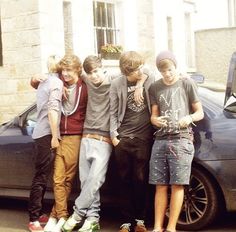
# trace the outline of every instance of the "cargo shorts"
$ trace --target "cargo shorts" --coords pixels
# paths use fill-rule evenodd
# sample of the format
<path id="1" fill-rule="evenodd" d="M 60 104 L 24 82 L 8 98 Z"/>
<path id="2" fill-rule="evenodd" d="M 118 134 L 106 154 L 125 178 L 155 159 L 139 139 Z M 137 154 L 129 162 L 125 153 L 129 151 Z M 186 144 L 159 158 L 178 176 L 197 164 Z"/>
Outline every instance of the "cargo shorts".
<path id="1" fill-rule="evenodd" d="M 193 142 L 186 138 L 174 138 L 176 139 L 159 140 L 155 140 L 154 144 L 153 144 L 151 157 L 149 165 L 149 183 L 156 185 L 188 185 L 190 180 L 191 166 L 194 154 L 194 149 Z"/>

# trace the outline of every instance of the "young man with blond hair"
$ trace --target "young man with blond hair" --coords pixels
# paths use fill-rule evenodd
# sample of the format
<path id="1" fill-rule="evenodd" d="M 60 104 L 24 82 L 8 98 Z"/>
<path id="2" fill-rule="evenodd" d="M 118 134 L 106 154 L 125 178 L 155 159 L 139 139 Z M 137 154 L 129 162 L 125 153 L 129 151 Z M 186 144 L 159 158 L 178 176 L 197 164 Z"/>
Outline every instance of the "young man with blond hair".
<path id="1" fill-rule="evenodd" d="M 189 184 L 191 169 L 191 165 L 194 153 L 193 136 L 191 125 L 203 118 L 203 109 L 197 93 L 197 88 L 193 80 L 187 77 L 181 77 L 177 72 L 177 62 L 175 57 L 171 51 L 163 51 L 156 57 L 156 65 L 162 76 L 162 78 L 154 83 L 150 89 L 150 98 L 152 107 L 151 122 L 156 128 L 155 136 L 156 138 L 152 150 L 150 162 L 149 183 L 156 186 L 155 201 L 155 220 L 153 232 L 175 232 L 177 222 L 183 202 L 184 194 L 184 186 Z M 168 221 L 166 230 L 163 228 L 165 215 L 168 203 L 168 188 L 170 186 L 171 190 L 169 220 Z"/>
<path id="2" fill-rule="evenodd" d="M 37 120 L 36 125 L 34 129 L 32 137 L 35 141 L 37 149 L 37 152 L 35 162 L 35 172 L 31 187 L 28 210 L 29 212 L 29 221 L 28 227 L 29 231 L 34 232 L 43 232 L 43 228 L 40 224 L 40 219 L 42 208 L 42 204 L 50 172 L 51 172 L 55 155 L 54 151 L 59 145 L 60 134 L 59 130 L 59 126 L 61 115 L 61 104 L 63 83 L 59 78 L 58 74 L 57 74 L 59 66 L 57 57 L 53 55 L 49 57 L 47 63 L 48 69 L 47 80 L 43 82 L 38 85 L 36 100 L 37 106 Z"/>
<path id="3" fill-rule="evenodd" d="M 87 102 L 87 87 L 81 78 L 82 70 L 82 64 L 79 58 L 73 54 L 67 54 L 59 61 L 61 78 L 63 80 L 65 88 L 65 98 L 62 102 L 62 115 L 60 123 L 60 129 L 61 139 L 59 147 L 57 148 L 54 165 L 53 182 L 55 202 L 51 212 L 50 217 L 44 229 L 45 232 L 60 232 L 62 226 L 68 218 L 68 212 L 67 203 L 71 190 L 74 177 L 77 172 L 78 160 L 80 148 L 80 145 L 85 117 Z M 32 80 L 33 84 L 38 83 L 37 80 Z"/>

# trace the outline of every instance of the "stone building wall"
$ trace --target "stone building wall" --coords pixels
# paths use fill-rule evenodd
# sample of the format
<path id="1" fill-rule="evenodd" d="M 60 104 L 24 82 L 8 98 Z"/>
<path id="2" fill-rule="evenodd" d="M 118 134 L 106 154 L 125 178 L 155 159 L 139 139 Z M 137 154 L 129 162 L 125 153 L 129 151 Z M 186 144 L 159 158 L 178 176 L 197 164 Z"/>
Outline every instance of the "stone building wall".
<path id="1" fill-rule="evenodd" d="M 60 55 L 64 54 L 64 43 L 63 20 L 62 13 L 63 9 L 62 0 L 38 1 L 40 0 L 0 0 L 2 39 L 3 64 L 0 68 L 0 123 L 10 119 L 35 101 L 35 91 L 29 84 L 31 76 L 36 73 L 42 73 L 46 71 L 46 61 L 48 56 L 52 54 L 56 54 Z"/>
<path id="2" fill-rule="evenodd" d="M 236 51 L 236 27 L 226 28 L 213 29 L 198 31 L 195 33 L 196 43 L 196 66 L 197 71 L 203 74 L 207 80 L 214 81 L 224 84 L 226 84 L 230 58 L 231 60 L 232 53 Z"/>
<path id="3" fill-rule="evenodd" d="M 24 0 L 14 1 L 10 1 L 0 0 L 1 12 L 2 41 L 3 53 L 3 64 L 0 68 L 0 123 L 7 120 L 20 111 L 32 102 L 33 91 L 29 84 L 29 77 L 34 73 L 40 70 L 41 65 L 40 62 L 40 47 L 39 14 L 37 1 L 28 1 Z"/>

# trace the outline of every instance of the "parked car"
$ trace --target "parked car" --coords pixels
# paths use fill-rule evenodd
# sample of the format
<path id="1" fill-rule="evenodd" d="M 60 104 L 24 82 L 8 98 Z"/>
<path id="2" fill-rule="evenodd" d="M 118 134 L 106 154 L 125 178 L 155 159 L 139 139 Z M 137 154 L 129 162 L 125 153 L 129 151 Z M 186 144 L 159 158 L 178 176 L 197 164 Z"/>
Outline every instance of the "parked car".
<path id="1" fill-rule="evenodd" d="M 210 224 L 217 216 L 219 212 L 225 209 L 229 211 L 236 211 L 236 172 L 234 168 L 236 167 L 236 142 L 235 138 L 236 132 L 236 53 L 234 53 L 231 60 L 226 91 L 224 93 L 214 91 L 204 87 L 199 87 L 199 93 L 203 104 L 205 115 L 204 119 L 200 121 L 194 129 L 195 135 L 194 146 L 195 144 L 195 156 L 194 158 L 190 185 L 185 188 L 185 193 L 184 202 L 178 223 L 178 228 L 185 231 L 198 230 Z M 32 105 L 12 120 L 0 126 L 0 197 L 28 198 L 34 170 L 34 161 L 36 152 L 34 143 L 31 136 L 36 120 L 36 106 Z M 116 181 L 115 182 L 116 175 L 112 158 L 108 170 L 106 183 L 102 186 L 102 202 L 111 202 L 118 205 L 122 199 L 118 199 Z M 79 181 L 77 176 L 75 180 L 72 199 L 79 193 Z M 53 199 L 52 188 L 52 182 L 50 181 L 47 191 L 46 198 Z M 153 206 L 153 198 L 149 203 Z"/>

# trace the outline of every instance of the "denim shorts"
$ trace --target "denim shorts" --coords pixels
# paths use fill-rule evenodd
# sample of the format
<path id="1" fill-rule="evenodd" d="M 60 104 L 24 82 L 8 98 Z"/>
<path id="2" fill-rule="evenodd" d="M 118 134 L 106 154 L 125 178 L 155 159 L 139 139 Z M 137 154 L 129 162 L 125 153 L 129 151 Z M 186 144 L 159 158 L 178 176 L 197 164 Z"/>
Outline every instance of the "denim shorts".
<path id="1" fill-rule="evenodd" d="M 165 184 L 176 185 L 188 185 L 189 183 L 191 171 L 191 164 L 193 159 L 194 151 L 194 147 L 192 141 L 186 138 L 177 138 L 179 139 L 165 140 L 155 140 L 154 144 L 152 148 L 152 151 L 149 168 L 149 183 L 152 184 L 167 185 Z"/>

